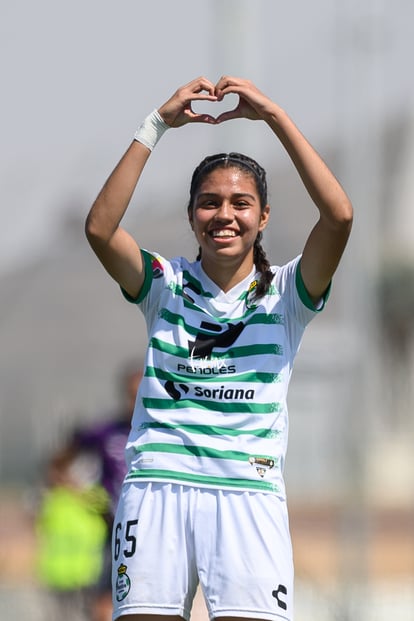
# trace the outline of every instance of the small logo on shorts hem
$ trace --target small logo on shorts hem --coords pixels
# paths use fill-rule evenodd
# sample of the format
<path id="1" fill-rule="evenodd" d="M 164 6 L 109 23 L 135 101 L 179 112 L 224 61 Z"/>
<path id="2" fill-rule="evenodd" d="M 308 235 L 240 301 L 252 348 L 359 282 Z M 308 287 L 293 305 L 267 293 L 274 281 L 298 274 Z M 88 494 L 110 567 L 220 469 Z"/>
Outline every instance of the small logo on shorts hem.
<path id="1" fill-rule="evenodd" d="M 130 578 L 126 572 L 128 567 L 122 563 L 118 568 L 117 572 L 118 574 L 115 587 L 116 601 L 120 602 L 125 599 L 128 594 L 130 590 L 131 584 Z"/>

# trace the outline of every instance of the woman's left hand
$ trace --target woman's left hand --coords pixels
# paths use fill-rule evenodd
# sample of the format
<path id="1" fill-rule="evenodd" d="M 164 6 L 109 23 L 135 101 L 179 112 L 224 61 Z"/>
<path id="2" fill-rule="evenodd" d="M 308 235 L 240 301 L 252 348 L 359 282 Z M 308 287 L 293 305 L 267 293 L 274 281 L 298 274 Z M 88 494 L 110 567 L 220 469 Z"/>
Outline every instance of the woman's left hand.
<path id="1" fill-rule="evenodd" d="M 222 76 L 215 87 L 215 94 L 219 102 L 228 94 L 235 94 L 239 95 L 239 102 L 235 109 L 222 113 L 216 120 L 216 124 L 233 119 L 240 118 L 246 118 L 252 120 L 264 120 L 270 115 L 272 105 L 274 108 L 274 103 L 266 96 L 249 80 L 227 76 Z"/>

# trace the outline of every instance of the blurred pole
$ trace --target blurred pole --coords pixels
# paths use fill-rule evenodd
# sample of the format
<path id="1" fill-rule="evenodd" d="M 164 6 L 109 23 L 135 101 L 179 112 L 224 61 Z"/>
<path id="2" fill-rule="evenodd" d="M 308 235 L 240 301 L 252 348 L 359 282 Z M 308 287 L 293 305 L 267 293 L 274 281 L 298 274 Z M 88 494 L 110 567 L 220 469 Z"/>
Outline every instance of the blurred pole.
<path id="1" fill-rule="evenodd" d="M 263 42 L 260 37 L 263 11 L 258 10 L 258 4 L 249 0 L 214 0 L 213 13 L 213 30 L 215 37 L 213 51 L 213 63 L 216 79 L 223 75 L 231 75 L 252 80 L 260 86 L 263 80 L 263 74 L 265 70 Z M 220 127 L 221 143 L 226 146 L 226 150 L 234 150 L 232 146 L 237 140 L 238 150 L 243 151 L 248 155 L 260 151 L 260 143 L 257 128 L 254 123 L 245 123 L 234 121 Z"/>
<path id="2" fill-rule="evenodd" d="M 339 620 L 358 619 L 369 578 L 367 559 L 369 541 L 370 509 L 367 493 L 373 481 L 368 481 L 367 458 L 378 428 L 377 415 L 380 411 L 380 369 L 378 353 L 378 316 L 376 302 L 376 287 L 380 254 L 380 221 L 382 158 L 383 154 L 382 127 L 383 78 L 382 59 L 385 10 L 382 0 L 368 0 L 363 3 L 352 0 L 345 3 L 336 3 L 338 69 L 337 73 L 338 131 L 344 160 L 342 165 L 344 186 L 350 195 L 355 211 L 354 225 L 349 248 L 346 254 L 347 272 L 349 276 L 347 301 L 349 314 L 349 330 L 355 344 L 355 352 L 352 384 L 353 388 L 349 406 L 348 432 L 346 440 L 349 475 L 346 493 L 346 506 L 343 512 L 342 533 L 342 580 L 343 600 Z"/>

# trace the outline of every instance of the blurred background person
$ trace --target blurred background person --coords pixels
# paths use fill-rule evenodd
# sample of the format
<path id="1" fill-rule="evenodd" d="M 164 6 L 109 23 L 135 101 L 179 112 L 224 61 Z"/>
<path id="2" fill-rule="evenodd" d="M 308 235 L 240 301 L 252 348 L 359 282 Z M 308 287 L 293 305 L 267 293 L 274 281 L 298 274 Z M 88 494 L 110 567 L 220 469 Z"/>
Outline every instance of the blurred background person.
<path id="1" fill-rule="evenodd" d="M 95 480 L 90 465 L 85 463 L 82 455 L 74 454 L 71 447 L 67 446 L 52 457 L 47 465 L 45 490 L 41 496 L 35 522 L 37 541 L 37 576 L 47 595 L 45 605 L 49 618 L 76 621 L 84 621 L 89 619 L 89 611 L 92 599 L 92 592 L 103 567 L 104 549 L 108 528 L 104 518 L 109 504 L 107 493 Z"/>
<path id="2" fill-rule="evenodd" d="M 72 447 L 72 451 L 79 455 L 84 455 L 97 466 L 98 470 L 97 480 L 106 492 L 109 500 L 104 517 L 107 527 L 103 558 L 103 565 L 100 577 L 97 583 L 93 599 L 91 616 L 93 621 L 109 621 L 112 617 L 111 570 L 111 539 L 114 514 L 118 498 L 126 471 L 126 466 L 124 452 L 130 428 L 138 387 L 142 377 L 142 371 L 138 365 L 129 363 L 122 370 L 119 378 L 120 400 L 120 409 L 103 422 L 98 421 L 93 425 L 77 429 L 74 434 Z"/>
<path id="3" fill-rule="evenodd" d="M 98 419 L 92 424 L 76 427 L 65 446 L 50 459 L 47 469 L 48 489 L 42 500 L 37 522 L 37 531 L 39 539 L 39 574 L 43 583 L 47 585 L 55 596 L 56 603 L 66 609 L 79 609 L 79 618 L 86 614 L 93 621 L 109 621 L 112 617 L 111 574 L 111 540 L 114 512 L 121 487 L 126 471 L 124 452 L 129 431 L 138 387 L 143 375 L 139 365 L 129 363 L 121 371 L 118 379 L 120 404 L 119 409 L 103 421 Z M 85 561 L 86 556 L 89 560 L 89 565 Z"/>

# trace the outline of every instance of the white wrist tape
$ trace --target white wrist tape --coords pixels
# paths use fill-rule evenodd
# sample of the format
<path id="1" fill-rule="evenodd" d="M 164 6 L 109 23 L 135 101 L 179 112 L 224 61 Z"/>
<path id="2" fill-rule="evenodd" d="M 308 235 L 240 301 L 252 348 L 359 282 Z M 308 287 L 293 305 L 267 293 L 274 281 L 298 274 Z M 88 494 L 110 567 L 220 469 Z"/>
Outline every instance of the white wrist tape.
<path id="1" fill-rule="evenodd" d="M 152 151 L 157 143 L 164 133 L 170 127 L 161 117 L 157 109 L 154 109 L 144 120 L 134 135 L 134 139 L 140 142 Z"/>

